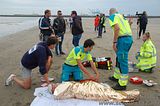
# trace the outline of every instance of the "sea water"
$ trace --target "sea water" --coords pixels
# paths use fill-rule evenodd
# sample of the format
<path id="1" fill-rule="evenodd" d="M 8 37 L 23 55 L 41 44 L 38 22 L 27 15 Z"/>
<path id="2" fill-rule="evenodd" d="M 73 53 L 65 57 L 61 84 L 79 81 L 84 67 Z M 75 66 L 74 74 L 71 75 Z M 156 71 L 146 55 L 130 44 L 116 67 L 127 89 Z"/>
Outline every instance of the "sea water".
<path id="1" fill-rule="evenodd" d="M 16 33 L 17 32 L 28 29 L 39 25 L 38 24 L 39 17 L 0 17 L 0 37 Z"/>

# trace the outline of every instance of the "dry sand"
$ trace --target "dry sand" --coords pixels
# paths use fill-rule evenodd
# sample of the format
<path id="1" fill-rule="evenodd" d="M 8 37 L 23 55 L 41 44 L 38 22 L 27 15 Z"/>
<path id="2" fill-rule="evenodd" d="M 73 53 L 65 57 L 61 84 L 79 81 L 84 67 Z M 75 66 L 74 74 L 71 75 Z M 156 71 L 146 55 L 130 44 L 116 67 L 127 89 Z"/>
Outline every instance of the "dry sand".
<path id="1" fill-rule="evenodd" d="M 13 84 L 12 86 L 7 86 L 9 87 L 4 86 L 4 82 L 10 73 L 14 73 L 18 76 L 20 76 L 21 75 L 19 65 L 21 58 L 26 51 L 30 48 L 37 42 L 39 41 L 38 38 L 39 31 L 37 27 L 34 27 L 34 28 L 27 30 L 22 31 L 5 37 L 1 37 L 0 40 L 0 86 L 0 106 L 29 106 L 32 101 L 34 98 L 33 94 L 35 88 L 40 86 L 41 82 L 40 81 L 40 75 L 38 71 L 38 68 L 33 70 L 32 79 L 32 88 L 28 90 L 24 90 L 22 89 L 14 83 Z M 129 82 L 127 90 L 137 89 L 140 90 L 141 95 L 140 98 L 139 102 L 129 103 L 125 105 L 130 106 L 159 106 L 160 104 L 160 58 L 159 60 L 160 52 L 160 46 L 159 48 L 160 40 L 160 34 L 159 30 L 160 26 L 160 19 L 149 19 L 149 26 L 148 24 L 147 31 L 151 32 L 152 39 L 157 49 L 158 59 L 156 70 L 155 72 L 151 74 L 139 72 L 140 73 L 130 73 L 130 76 L 137 75 L 141 76 L 144 79 L 151 79 L 158 83 L 158 85 L 150 88 L 143 85 L 134 85 L 130 83 Z M 85 32 L 81 41 L 81 45 L 85 39 L 90 38 L 94 39 L 96 45 L 94 48 L 93 53 L 92 51 L 93 56 L 100 57 L 105 56 L 112 57 L 112 60 L 115 61 L 115 55 L 113 50 L 112 49 L 112 45 L 113 37 L 112 32 L 108 24 L 107 25 L 107 33 L 103 34 L 103 38 L 96 38 L 97 34 L 93 29 L 94 29 L 93 24 L 93 19 L 83 19 L 83 24 Z M 61 66 L 62 65 L 64 61 L 66 56 L 56 57 L 54 54 L 53 65 L 49 75 L 54 77 L 55 79 L 54 83 L 55 82 L 60 82 Z M 137 40 L 136 38 L 137 34 L 136 29 L 136 22 L 134 19 L 134 23 L 132 26 L 133 33 L 134 43 L 130 52 L 129 56 L 129 60 L 132 61 L 136 61 L 134 57 L 135 54 L 139 49 L 142 43 L 143 43 L 142 40 Z M 72 35 L 68 29 L 65 35 L 63 46 L 65 52 L 68 53 L 71 49 L 73 47 L 71 43 L 72 39 Z M 100 74 L 100 81 L 102 82 L 106 82 L 112 86 L 116 84 L 108 80 L 108 77 L 113 74 L 113 71 L 101 70 L 99 70 Z"/>

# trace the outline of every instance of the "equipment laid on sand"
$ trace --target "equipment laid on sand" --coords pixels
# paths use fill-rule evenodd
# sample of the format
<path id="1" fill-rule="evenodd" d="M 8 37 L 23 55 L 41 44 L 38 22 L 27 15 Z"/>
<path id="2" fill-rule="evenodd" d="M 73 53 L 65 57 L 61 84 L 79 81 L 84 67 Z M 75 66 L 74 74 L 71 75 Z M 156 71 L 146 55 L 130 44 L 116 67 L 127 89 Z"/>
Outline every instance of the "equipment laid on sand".
<path id="1" fill-rule="evenodd" d="M 142 84 L 143 83 L 143 79 L 141 77 L 137 76 L 134 76 L 130 78 L 130 82 L 134 84 Z"/>
<path id="2" fill-rule="evenodd" d="M 157 83 L 156 83 L 152 80 L 144 80 L 140 77 L 138 76 L 134 76 L 130 78 L 130 82 L 133 84 L 144 84 L 149 87 L 154 87 L 152 86 L 157 85 Z"/>
<path id="3" fill-rule="evenodd" d="M 97 68 L 102 69 L 111 70 L 112 68 L 112 61 L 110 57 L 99 57 L 97 58 L 93 57 L 93 60 Z M 82 66 L 89 67 L 91 66 L 89 62 L 90 61 L 86 61 L 82 63 L 84 65 Z"/>
<path id="4" fill-rule="evenodd" d="M 126 91 L 116 91 L 111 88 L 108 84 L 102 83 L 97 83 L 93 81 L 86 81 L 81 83 L 79 82 L 64 82 L 58 85 L 59 84 L 52 84 L 48 86 L 48 90 L 54 95 L 56 99 L 67 99 L 72 98 L 88 100 L 103 101 L 121 102 L 134 102 L 139 100 L 139 98 L 140 92 L 138 90 Z"/>
<path id="5" fill-rule="evenodd" d="M 137 68 L 135 63 L 130 61 L 128 63 L 129 73 L 139 72 L 139 69 Z"/>
<path id="6" fill-rule="evenodd" d="M 144 80 L 143 83 L 144 84 L 149 87 L 151 87 L 155 85 L 157 85 L 157 83 L 156 83 L 152 80 Z"/>

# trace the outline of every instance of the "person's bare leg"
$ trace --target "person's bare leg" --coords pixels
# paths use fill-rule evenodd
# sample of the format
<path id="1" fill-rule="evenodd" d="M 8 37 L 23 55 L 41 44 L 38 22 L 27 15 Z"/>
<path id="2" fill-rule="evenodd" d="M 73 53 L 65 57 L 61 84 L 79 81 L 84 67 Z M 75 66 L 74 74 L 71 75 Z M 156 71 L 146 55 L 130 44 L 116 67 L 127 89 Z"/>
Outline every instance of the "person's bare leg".
<path id="1" fill-rule="evenodd" d="M 13 76 L 13 80 L 21 87 L 25 89 L 30 89 L 31 87 L 31 77 L 23 79 L 20 79 L 15 76 L 14 78 Z"/>

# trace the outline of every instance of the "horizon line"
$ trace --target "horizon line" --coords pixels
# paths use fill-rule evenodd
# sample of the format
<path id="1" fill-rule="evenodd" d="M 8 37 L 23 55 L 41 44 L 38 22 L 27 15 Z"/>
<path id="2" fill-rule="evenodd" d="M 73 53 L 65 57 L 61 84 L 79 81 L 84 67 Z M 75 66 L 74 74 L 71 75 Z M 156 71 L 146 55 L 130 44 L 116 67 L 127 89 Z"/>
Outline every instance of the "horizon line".
<path id="1" fill-rule="evenodd" d="M 45 15 L 33 14 L 13 14 L 11 15 L 0 15 L 0 17 L 41 17 Z M 80 15 L 78 16 L 85 17 L 94 17 L 97 15 L 93 15 L 83 14 L 85 15 Z M 150 18 L 160 18 L 160 16 L 156 15 L 158 16 L 154 15 L 151 15 L 147 17 Z M 124 16 L 128 18 L 129 17 L 136 18 L 139 16 L 137 15 L 132 15 L 128 16 Z M 69 15 L 63 15 L 63 17 L 72 17 Z M 57 17 L 57 15 L 53 15 L 50 17 Z M 109 17 L 107 14 L 106 17 Z"/>

